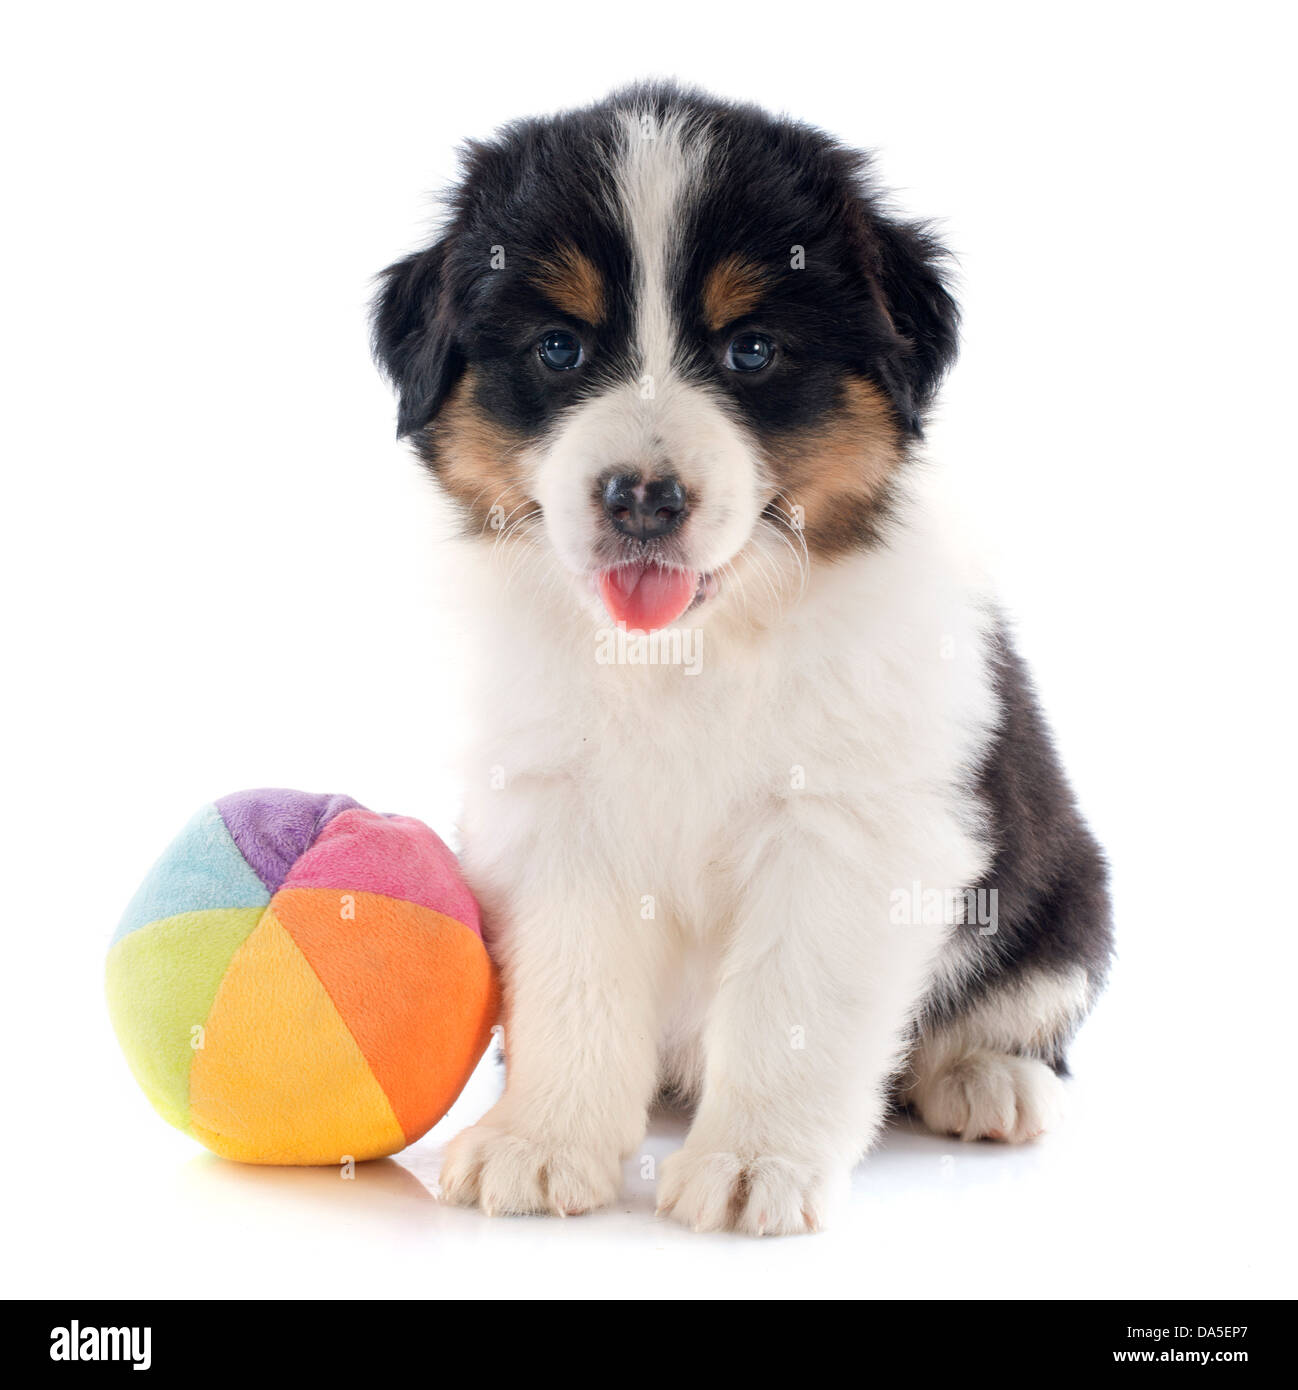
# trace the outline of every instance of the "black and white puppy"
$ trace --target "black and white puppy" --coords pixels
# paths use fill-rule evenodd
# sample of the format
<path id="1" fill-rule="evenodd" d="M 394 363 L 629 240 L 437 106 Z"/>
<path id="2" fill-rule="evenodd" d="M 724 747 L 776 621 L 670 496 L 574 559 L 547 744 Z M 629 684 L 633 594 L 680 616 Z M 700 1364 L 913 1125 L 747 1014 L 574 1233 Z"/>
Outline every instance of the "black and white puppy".
<path id="1" fill-rule="evenodd" d="M 1058 1108 L 1067 1043 L 1102 985 L 1111 949 L 1104 859 L 1078 814 L 1026 676 L 977 567 L 911 462 L 927 407 L 956 350 L 957 314 L 935 238 L 885 211 L 861 158 L 810 127 L 666 85 L 626 90 L 587 110 L 516 124 L 470 149 L 442 236 L 387 271 L 375 311 L 376 354 L 399 390 L 399 430 L 461 510 L 483 659 L 476 759 L 463 825 L 464 859 L 504 981 L 507 1078 L 502 1100 L 450 1145 L 440 1180 L 445 1197 L 493 1212 L 584 1212 L 616 1198 L 622 1159 L 642 1140 L 649 1105 L 666 1090 L 692 1102 L 693 1127 L 660 1176 L 660 1207 L 693 1227 L 773 1234 L 816 1229 L 894 1103 L 909 1105 L 934 1131 L 1017 1143 L 1039 1134 Z"/>

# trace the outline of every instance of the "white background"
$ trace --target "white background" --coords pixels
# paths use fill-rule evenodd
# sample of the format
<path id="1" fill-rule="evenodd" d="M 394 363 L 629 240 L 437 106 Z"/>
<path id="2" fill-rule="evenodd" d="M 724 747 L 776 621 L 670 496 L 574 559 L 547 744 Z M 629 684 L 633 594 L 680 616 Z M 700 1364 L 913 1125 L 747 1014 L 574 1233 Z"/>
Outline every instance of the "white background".
<path id="1" fill-rule="evenodd" d="M 1283 6 L 517 3 L 26 6 L 4 33 L 4 326 L 5 872 L 3 1284 L 16 1295 L 1134 1295 L 1292 1294 L 1294 1124 L 1292 816 L 1293 251 L 1291 53 Z M 153 857 L 199 804 L 244 785 L 337 790 L 452 832 L 460 637 L 434 559 L 441 519 L 430 488 L 392 437 L 393 403 L 368 360 L 365 309 L 373 273 L 421 241 L 459 142 L 515 116 L 593 100 L 616 82 L 668 74 L 800 115 L 878 153 L 880 171 L 910 213 L 940 218 L 961 263 L 966 343 L 930 437 L 995 563 L 1082 800 L 1113 859 L 1121 954 L 1112 988 L 1074 1050 L 1076 1113 L 1066 1130 L 1027 1150 L 963 1146 L 903 1126 L 859 1169 L 846 1221 L 821 1237 L 753 1243 L 658 1223 L 636 1159 L 618 1208 L 574 1221 L 496 1220 L 439 1206 L 429 1194 L 447 1132 L 486 1107 L 498 1078 L 482 1070 L 450 1119 L 406 1153 L 358 1175 L 244 1169 L 209 1157 L 153 1116 L 122 1062 L 102 1005 L 102 958 L 120 910 Z M 659 1127 L 644 1150 L 660 1159 L 680 1137 Z"/>

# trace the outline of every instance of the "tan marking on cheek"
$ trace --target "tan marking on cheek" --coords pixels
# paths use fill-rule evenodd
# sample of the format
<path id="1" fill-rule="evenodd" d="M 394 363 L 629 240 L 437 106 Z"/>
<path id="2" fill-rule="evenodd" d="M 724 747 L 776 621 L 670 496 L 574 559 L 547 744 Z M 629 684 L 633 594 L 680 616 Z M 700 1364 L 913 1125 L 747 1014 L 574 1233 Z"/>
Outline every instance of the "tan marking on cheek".
<path id="1" fill-rule="evenodd" d="M 825 422 L 794 437 L 784 437 L 767 448 L 767 456 L 782 495 L 777 501 L 782 512 L 797 507 L 808 549 L 828 559 L 852 550 L 871 537 L 890 482 L 905 456 L 900 431 L 883 391 L 866 380 L 854 378 L 847 381 L 842 404 Z"/>
<path id="2" fill-rule="evenodd" d="M 537 505 L 529 496 L 522 475 L 521 454 L 528 440 L 493 421 L 476 402 L 476 382 L 472 373 L 467 373 L 452 391 L 426 437 L 423 455 L 438 481 L 465 510 L 476 529 L 493 535 L 522 518 Z"/>
<path id="3" fill-rule="evenodd" d="M 760 300 L 766 284 L 766 273 L 759 265 L 738 255 L 731 255 L 720 262 L 709 272 L 702 290 L 702 304 L 705 323 L 710 330 L 715 332 L 751 311 Z"/>
<path id="4" fill-rule="evenodd" d="M 549 259 L 540 263 L 531 270 L 529 278 L 547 297 L 555 307 L 593 326 L 603 322 L 605 293 L 603 279 L 591 260 L 571 244 L 564 244 Z"/>

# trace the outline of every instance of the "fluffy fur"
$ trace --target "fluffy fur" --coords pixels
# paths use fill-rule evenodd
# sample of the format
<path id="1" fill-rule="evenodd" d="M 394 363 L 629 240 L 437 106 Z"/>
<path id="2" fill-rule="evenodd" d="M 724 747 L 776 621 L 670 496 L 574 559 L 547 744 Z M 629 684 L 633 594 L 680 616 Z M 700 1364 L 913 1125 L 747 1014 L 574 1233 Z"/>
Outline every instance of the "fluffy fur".
<path id="1" fill-rule="evenodd" d="M 971 1139 L 1026 1140 L 1058 1109 L 1066 1044 L 1103 983 L 1111 944 L 1103 858 L 1078 815 L 1023 669 L 975 563 L 911 466 L 926 409 L 956 349 L 956 312 L 933 235 L 890 214 L 859 157 L 809 127 L 665 86 L 624 91 L 591 109 L 509 127 L 493 142 L 471 145 L 443 236 L 386 272 L 375 313 L 376 353 L 400 392 L 400 429 L 461 509 L 482 659 L 477 750 L 463 827 L 464 863 L 504 978 L 507 1085 L 499 1104 L 450 1146 L 440 1180 L 446 1197 L 494 1212 L 581 1212 L 612 1200 L 656 1095 L 673 1094 L 694 1108 L 689 1137 L 660 1175 L 661 1209 L 697 1228 L 785 1234 L 819 1227 L 893 1104 L 911 1105 L 930 1127 Z M 635 655 L 610 659 L 599 577 L 619 565 L 698 578 L 691 607 Z M 603 489 L 613 477 L 678 482 L 684 506 L 666 534 L 643 540 L 613 525 Z M 554 371 L 537 346 L 555 330 L 582 346 L 579 367 Z M 734 351 L 757 333 L 773 348 L 766 367 L 738 371 Z M 684 632 L 701 656 L 688 668 L 672 656 Z"/>

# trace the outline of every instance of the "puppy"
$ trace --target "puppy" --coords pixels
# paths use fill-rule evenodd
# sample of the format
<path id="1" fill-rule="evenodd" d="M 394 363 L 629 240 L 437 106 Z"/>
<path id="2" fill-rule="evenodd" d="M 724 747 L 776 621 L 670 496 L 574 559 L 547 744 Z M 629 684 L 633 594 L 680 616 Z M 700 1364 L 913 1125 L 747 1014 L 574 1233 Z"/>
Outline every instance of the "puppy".
<path id="1" fill-rule="evenodd" d="M 442 236 L 386 271 L 375 308 L 375 353 L 399 393 L 399 430 L 459 509 L 467 542 L 461 570 L 476 601 L 482 659 L 475 761 L 462 828 L 464 859 L 503 978 L 507 1087 L 492 1111 L 450 1144 L 440 1179 L 445 1198 L 496 1213 L 580 1213 L 612 1201 L 655 1098 L 669 1092 L 693 1107 L 689 1137 L 659 1175 L 660 1209 L 696 1228 L 776 1235 L 818 1228 L 893 1104 L 909 1106 L 937 1133 L 1021 1143 L 1045 1129 L 1059 1105 L 1067 1044 L 1102 986 L 1111 950 L 1104 859 L 1075 807 L 1027 676 L 977 569 L 912 467 L 927 407 L 957 348 L 957 314 L 935 237 L 887 211 L 860 157 L 810 127 L 666 85 L 622 91 L 590 109 L 516 124 L 470 148 Z"/>

